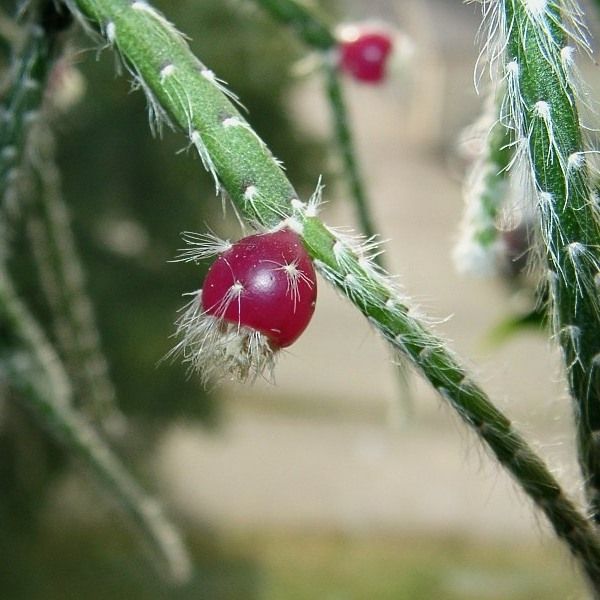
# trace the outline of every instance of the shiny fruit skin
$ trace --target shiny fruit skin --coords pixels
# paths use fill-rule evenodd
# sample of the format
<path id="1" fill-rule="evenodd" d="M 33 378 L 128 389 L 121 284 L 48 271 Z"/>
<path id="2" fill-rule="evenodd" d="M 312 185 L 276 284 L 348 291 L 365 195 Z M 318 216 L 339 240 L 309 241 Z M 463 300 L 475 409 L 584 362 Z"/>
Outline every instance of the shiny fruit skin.
<path id="1" fill-rule="evenodd" d="M 238 241 L 227 251 L 219 255 L 207 273 L 202 290 L 202 303 L 205 313 L 258 331 L 266 335 L 275 348 L 287 347 L 299 337 L 307 326 L 314 312 L 317 290 L 316 277 L 312 262 L 297 234 L 288 228 L 273 232 L 251 235 Z"/>

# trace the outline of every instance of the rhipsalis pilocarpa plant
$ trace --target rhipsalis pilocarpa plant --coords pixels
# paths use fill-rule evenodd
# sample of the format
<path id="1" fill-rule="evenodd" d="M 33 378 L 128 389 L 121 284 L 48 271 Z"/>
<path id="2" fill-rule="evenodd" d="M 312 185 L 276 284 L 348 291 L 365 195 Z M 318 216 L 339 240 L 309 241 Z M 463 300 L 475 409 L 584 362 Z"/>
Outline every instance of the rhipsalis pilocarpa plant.
<path id="1" fill-rule="evenodd" d="M 319 272 L 354 304 L 394 348 L 408 358 L 480 438 L 550 520 L 557 534 L 571 549 L 596 592 L 600 596 L 600 543 L 590 522 L 580 514 L 543 463 L 447 348 L 409 308 L 408 303 L 381 268 L 374 264 L 371 254 L 377 250 L 326 225 L 318 218 L 318 204 L 303 202 L 266 146 L 232 103 L 235 97 L 215 74 L 192 54 L 176 28 L 148 3 L 140 0 L 69 0 L 69 4 L 86 27 L 98 30 L 108 45 L 117 50 L 139 86 L 146 92 L 155 117 L 165 120 L 184 132 L 214 179 L 217 190 L 225 190 L 243 217 L 263 233 L 287 227 L 300 237 Z M 537 142 L 539 137 L 555 142 L 557 134 L 548 115 L 549 105 L 539 104 L 534 115 L 544 127 L 541 136 L 536 129 L 530 139 Z M 581 153 L 564 167 L 578 182 L 581 177 Z M 553 145 L 537 158 L 544 164 L 558 156 Z M 577 270 L 577 295 L 579 299 L 587 285 Z M 586 262 L 588 255 L 585 247 L 581 253 L 571 253 L 575 262 Z M 550 96 L 563 93 L 568 83 L 562 80 L 559 91 L 547 86 Z M 557 30 L 556 18 L 548 22 L 552 31 Z M 530 28 L 534 33 L 539 24 L 533 22 Z M 568 274 L 566 260 L 560 264 Z M 527 43 L 535 36 L 530 32 Z"/>
<path id="2" fill-rule="evenodd" d="M 588 44 L 580 10 L 575 2 L 507 0 L 502 2 L 483 2 L 489 34 L 485 49 L 492 64 L 491 72 L 502 81 L 506 92 L 502 105 L 499 126 L 508 128 L 512 139 L 513 164 L 529 176 L 522 188 L 524 201 L 536 206 L 539 217 L 540 247 L 545 259 L 545 281 L 550 297 L 554 333 L 563 350 L 577 425 L 579 457 L 593 518 L 600 522 L 600 296 L 600 227 L 597 198 L 590 180 L 589 156 L 595 151 L 586 146 L 576 105 L 581 84 L 577 79 L 574 62 L 577 47 L 587 50 Z"/>

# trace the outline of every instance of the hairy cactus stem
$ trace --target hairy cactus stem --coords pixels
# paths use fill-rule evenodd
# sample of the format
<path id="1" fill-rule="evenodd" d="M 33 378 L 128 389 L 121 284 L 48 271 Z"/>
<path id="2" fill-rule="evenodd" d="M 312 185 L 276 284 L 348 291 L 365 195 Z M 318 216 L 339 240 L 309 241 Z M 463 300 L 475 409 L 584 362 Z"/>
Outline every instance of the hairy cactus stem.
<path id="1" fill-rule="evenodd" d="M 374 264 L 367 248 L 323 224 L 317 217 L 317 201 L 302 202 L 269 151 L 223 92 L 223 84 L 190 51 L 181 36 L 167 20 L 146 2 L 122 0 L 68 0 L 76 14 L 82 11 L 84 24 L 92 23 L 121 55 L 142 88 L 150 94 L 149 102 L 157 102 L 187 134 L 219 185 L 223 185 L 243 216 L 250 222 L 265 228 L 289 227 L 300 235 L 321 273 L 355 304 L 395 348 L 408 356 L 430 382 L 471 427 L 549 519 L 558 535 L 570 548 L 600 591 L 600 545 L 588 522 L 565 496 L 556 480 L 511 424 L 491 403 L 483 391 L 471 381 L 441 340 L 428 331 L 410 312 L 405 301 L 381 268 Z"/>
<path id="2" fill-rule="evenodd" d="M 586 46 L 580 15 L 574 2 L 532 2 L 509 0 L 501 3 L 500 20 L 504 29 L 500 43 L 505 45 L 503 69 L 507 85 L 506 111 L 520 147 L 519 151 L 531 175 L 547 262 L 547 283 L 551 298 L 554 329 L 564 355 L 577 426 L 579 458 L 594 519 L 600 523 L 600 301 L 598 289 L 600 277 L 600 225 L 597 202 L 590 183 L 590 176 L 576 103 L 577 89 L 573 61 L 574 47 L 568 44 L 572 38 Z"/>
<path id="3" fill-rule="evenodd" d="M 513 157 L 508 132 L 499 115 L 503 96 L 494 86 L 486 101 L 484 111 L 480 118 L 465 131 L 465 145 L 481 144 L 482 148 L 477 148 L 463 190 L 465 205 L 462 221 L 460 227 L 461 231 L 452 255 L 458 272 L 484 277 L 498 274 L 499 254 L 504 250 L 498 225 L 499 217 L 508 197 L 508 168 Z"/>

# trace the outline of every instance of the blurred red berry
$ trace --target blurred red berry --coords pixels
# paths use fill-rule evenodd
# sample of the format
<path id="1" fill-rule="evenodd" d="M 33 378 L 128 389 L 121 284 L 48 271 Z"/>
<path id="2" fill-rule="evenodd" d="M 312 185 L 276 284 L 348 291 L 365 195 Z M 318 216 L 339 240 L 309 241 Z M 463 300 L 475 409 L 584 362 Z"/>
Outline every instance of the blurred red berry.
<path id="1" fill-rule="evenodd" d="M 360 81 L 373 84 L 381 83 L 386 77 L 386 65 L 393 46 L 392 35 L 382 30 L 373 30 L 356 27 L 347 30 L 345 35 L 341 37 L 339 44 L 339 65 L 340 69 Z"/>

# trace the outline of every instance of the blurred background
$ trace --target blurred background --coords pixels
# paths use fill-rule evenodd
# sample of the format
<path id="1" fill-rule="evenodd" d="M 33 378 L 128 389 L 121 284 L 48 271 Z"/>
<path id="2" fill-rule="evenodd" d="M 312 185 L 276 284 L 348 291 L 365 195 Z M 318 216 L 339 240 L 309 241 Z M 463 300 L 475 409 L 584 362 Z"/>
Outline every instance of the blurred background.
<path id="1" fill-rule="evenodd" d="M 386 347 L 356 310 L 321 281 L 315 318 L 302 338 L 281 356 L 273 384 L 258 380 L 253 386 L 224 382 L 207 391 L 179 365 L 160 361 L 172 345 L 173 324 L 184 293 L 201 287 L 203 268 L 170 261 L 181 247 L 180 232 L 210 230 L 223 237 L 244 235 L 230 208 L 225 217 L 211 180 L 180 134 L 165 131 L 162 141 L 151 139 L 143 95 L 129 92 L 128 77 L 116 77 L 114 57 L 82 36 L 69 52 L 79 101 L 55 120 L 58 162 L 102 342 L 128 428 L 112 437 L 113 446 L 178 523 L 194 555 L 195 575 L 191 584 L 173 591 L 160 580 L 109 497 L 19 410 L 2 408 L 0 435 L 0 597 L 10 599 L 200 598 L 209 600 L 562 599 L 584 597 L 583 587 L 566 554 L 522 495 L 457 419 L 416 375 L 408 374 L 410 391 L 403 389 Z M 344 82 L 361 164 L 390 267 L 406 291 L 475 372 L 496 403 L 515 421 L 574 495 L 580 495 L 568 403 L 558 354 L 542 331 L 524 330 L 502 344 L 490 344 L 490 332 L 511 313 L 529 307 L 530 298 L 503 282 L 467 280 L 456 275 L 450 258 L 462 209 L 461 182 L 465 166 L 458 146 L 462 130 L 474 120 L 482 104 L 472 85 L 480 7 L 451 0 L 330 1 L 318 3 L 333 22 L 378 19 L 396 26 L 413 41 L 411 60 L 381 88 Z M 331 117 L 318 70 L 307 68 L 307 50 L 290 31 L 280 28 L 250 2 L 198 2 L 156 3 L 191 39 L 193 50 L 238 94 L 249 111 L 249 121 L 286 166 L 289 177 L 306 198 L 324 175 L 324 220 L 334 226 L 357 226 L 331 138 Z M 20 237 L 23 250 L 13 262 L 22 291 L 45 323 L 50 317 L 39 296 L 25 236 Z M 581 65 L 591 82 L 598 77 L 596 65 Z"/>

